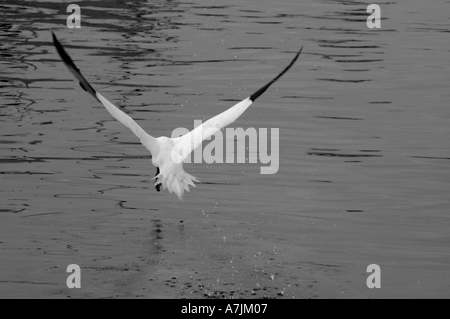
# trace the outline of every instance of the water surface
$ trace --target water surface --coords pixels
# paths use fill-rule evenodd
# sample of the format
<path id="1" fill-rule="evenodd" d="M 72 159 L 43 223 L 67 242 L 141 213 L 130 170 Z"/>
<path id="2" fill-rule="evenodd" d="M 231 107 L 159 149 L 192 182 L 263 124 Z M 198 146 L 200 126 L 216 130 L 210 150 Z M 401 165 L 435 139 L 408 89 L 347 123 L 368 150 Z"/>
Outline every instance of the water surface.
<path id="1" fill-rule="evenodd" d="M 106 298 L 124 297 L 215 298 L 450 298 L 449 182 L 450 146 L 449 40 L 450 26 L 446 0 L 435 1 L 432 6 L 420 1 L 378 3 L 382 12 L 381 30 L 366 28 L 368 2 L 354 1 L 255 1 L 78 1 L 82 15 L 81 29 L 66 28 L 67 1 L 5 1 L 0 4 L 0 119 L 2 127 L 0 139 L 0 297 L 54 298 L 79 297 Z M 260 175 L 261 164 L 185 164 L 185 169 L 202 181 L 180 202 L 172 193 L 156 192 L 151 181 L 155 173 L 150 155 L 129 130 L 113 119 L 106 110 L 80 88 L 59 59 L 51 42 L 51 31 L 55 32 L 92 85 L 155 136 L 169 136 L 175 127 L 193 128 L 195 119 L 205 120 L 250 95 L 283 68 L 301 46 L 305 47 L 296 66 L 244 113 L 232 127 L 280 128 L 280 168 L 275 175 Z M 69 264 L 81 265 L 82 289 L 68 289 L 66 268 Z M 367 268 L 371 263 L 381 266 L 381 289 L 367 289 Z"/>

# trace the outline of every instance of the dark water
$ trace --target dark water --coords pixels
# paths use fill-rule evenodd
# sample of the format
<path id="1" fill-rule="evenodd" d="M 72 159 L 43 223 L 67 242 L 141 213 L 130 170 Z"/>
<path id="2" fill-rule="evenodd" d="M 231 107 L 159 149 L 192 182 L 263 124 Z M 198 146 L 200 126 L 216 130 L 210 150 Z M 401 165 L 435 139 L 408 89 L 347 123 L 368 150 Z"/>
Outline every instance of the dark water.
<path id="1" fill-rule="evenodd" d="M 448 1 L 437 0 L 431 5 L 418 1 L 377 3 L 381 6 L 381 29 L 368 29 L 366 7 L 372 2 L 350 1 L 224 1 L 76 1 L 82 12 L 81 29 L 66 28 L 67 1 L 0 1 L 0 180 L 0 297 L 54 298 L 60 297 L 281 298 L 383 298 L 450 297 L 450 172 L 450 89 L 450 21 L 448 17 Z M 156 192 L 150 179 L 156 174 L 149 154 L 136 138 L 78 86 L 58 57 L 51 42 L 51 30 L 57 34 L 92 85 L 155 136 L 169 135 L 175 127 L 193 128 L 194 120 L 210 118 L 252 93 L 285 66 L 300 47 L 305 47 L 296 67 L 247 110 L 233 127 L 280 128 L 280 166 L 277 175 L 260 175 L 260 164 L 186 164 L 185 170 L 203 181 L 180 202 L 173 194 Z M 68 289 L 66 268 L 70 263 L 81 266 L 82 289 Z M 371 263 L 381 266 L 381 289 L 367 289 L 367 268 Z"/>

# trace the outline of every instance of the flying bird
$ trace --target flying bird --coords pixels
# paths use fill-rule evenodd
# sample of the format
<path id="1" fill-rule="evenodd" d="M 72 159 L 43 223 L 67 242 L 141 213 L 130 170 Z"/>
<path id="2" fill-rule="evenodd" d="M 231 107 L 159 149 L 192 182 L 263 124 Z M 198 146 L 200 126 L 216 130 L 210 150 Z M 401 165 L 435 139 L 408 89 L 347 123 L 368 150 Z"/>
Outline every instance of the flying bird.
<path id="1" fill-rule="evenodd" d="M 189 191 L 189 186 L 195 187 L 194 182 L 198 182 L 198 179 L 184 171 L 183 166 L 183 162 L 189 155 L 194 150 L 201 145 L 202 141 L 209 138 L 221 129 L 232 123 L 260 96 L 275 82 L 293 66 L 302 51 L 303 46 L 294 57 L 287 67 L 268 83 L 259 89 L 250 96 L 223 112 L 200 125 L 185 135 L 175 138 L 169 138 L 164 136 L 156 138 L 147 133 L 129 116 L 123 112 L 109 101 L 92 87 L 83 76 L 53 32 L 52 31 L 54 45 L 58 53 L 66 66 L 79 82 L 80 86 L 104 106 L 113 117 L 127 127 L 139 138 L 141 143 L 149 150 L 152 156 L 152 164 L 158 169 L 154 178 L 156 191 L 160 191 L 161 187 L 168 190 L 171 193 L 175 193 L 181 201 L 185 191 Z"/>

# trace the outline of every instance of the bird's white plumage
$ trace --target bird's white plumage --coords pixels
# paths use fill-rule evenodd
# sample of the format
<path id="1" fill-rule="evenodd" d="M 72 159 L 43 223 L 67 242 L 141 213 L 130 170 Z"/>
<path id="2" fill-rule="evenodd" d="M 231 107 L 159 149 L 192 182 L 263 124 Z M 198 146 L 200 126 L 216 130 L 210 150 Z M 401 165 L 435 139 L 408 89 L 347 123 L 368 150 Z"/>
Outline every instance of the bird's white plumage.
<path id="1" fill-rule="evenodd" d="M 113 117 L 131 130 L 140 140 L 143 145 L 149 150 L 152 155 L 152 164 L 158 169 L 157 174 L 154 178 L 157 191 L 160 187 L 176 194 L 181 201 L 185 191 L 189 191 L 189 186 L 195 186 L 195 182 L 199 182 L 195 177 L 185 172 L 183 168 L 183 162 L 190 154 L 194 150 L 201 145 L 203 140 L 207 139 L 223 128 L 232 123 L 262 94 L 294 64 L 301 52 L 301 48 L 289 65 L 275 78 L 256 92 L 251 96 L 243 100 L 227 110 L 212 118 L 183 136 L 175 138 L 161 137 L 155 138 L 147 133 L 129 116 L 123 112 L 99 93 L 95 91 L 83 76 L 54 34 L 53 35 L 53 41 L 58 53 L 69 70 L 79 81 L 82 88 L 96 98 L 108 111 Z"/>
<path id="2" fill-rule="evenodd" d="M 147 133 L 129 116 L 122 111 L 100 94 L 101 93 L 96 92 L 96 96 L 102 104 L 114 118 L 130 129 L 140 140 L 143 145 L 150 151 L 153 156 L 157 156 L 159 151 L 159 147 L 156 139 Z"/>
<path id="3" fill-rule="evenodd" d="M 99 93 L 95 92 L 96 96 L 103 105 L 113 117 L 127 127 L 139 138 L 141 142 L 152 154 L 152 162 L 154 166 L 159 168 L 160 173 L 154 178 L 156 180 L 155 185 L 161 183 L 163 190 L 167 188 L 170 193 L 175 193 L 181 200 L 185 191 L 189 191 L 189 186 L 195 186 L 194 182 L 199 182 L 196 178 L 183 170 L 183 161 L 177 161 L 173 155 L 173 150 L 178 141 L 167 137 L 154 138 L 143 130 L 132 118 L 123 112 Z"/>
<path id="4" fill-rule="evenodd" d="M 216 116 L 208 120 L 183 136 L 174 139 L 176 143 L 176 147 L 174 148 L 172 156 L 178 160 L 185 160 L 190 154 L 194 150 L 201 145 L 204 140 L 209 138 L 223 128 L 234 122 L 253 102 L 248 97 L 232 107 Z M 181 157 L 176 157 L 178 153 Z"/>

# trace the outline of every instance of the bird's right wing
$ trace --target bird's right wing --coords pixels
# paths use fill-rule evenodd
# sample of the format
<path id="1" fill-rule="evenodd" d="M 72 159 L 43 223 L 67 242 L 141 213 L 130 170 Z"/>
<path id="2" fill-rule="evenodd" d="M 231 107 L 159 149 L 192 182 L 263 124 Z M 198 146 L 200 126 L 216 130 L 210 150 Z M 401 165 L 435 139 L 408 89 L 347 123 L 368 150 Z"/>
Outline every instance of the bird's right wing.
<path id="1" fill-rule="evenodd" d="M 123 112 L 99 93 L 94 90 L 81 73 L 63 47 L 56 37 L 54 33 L 52 33 L 54 46 L 56 47 L 57 51 L 64 63 L 72 74 L 78 79 L 81 87 L 90 94 L 105 107 L 112 116 L 131 130 L 140 140 L 143 145 L 151 152 L 153 156 L 156 156 L 159 148 L 155 138 L 148 134 L 129 116 Z"/>
<path id="2" fill-rule="evenodd" d="M 291 68 L 298 58 L 303 48 L 303 46 L 292 60 L 288 66 L 267 84 L 262 87 L 249 97 L 245 99 L 223 112 L 200 125 L 185 135 L 175 139 L 176 147 L 174 151 L 173 157 L 178 159 L 178 161 L 186 159 L 193 150 L 200 146 L 203 140 L 208 139 L 218 131 L 232 123 L 241 116 L 244 111 L 261 95 L 275 82 Z"/>

